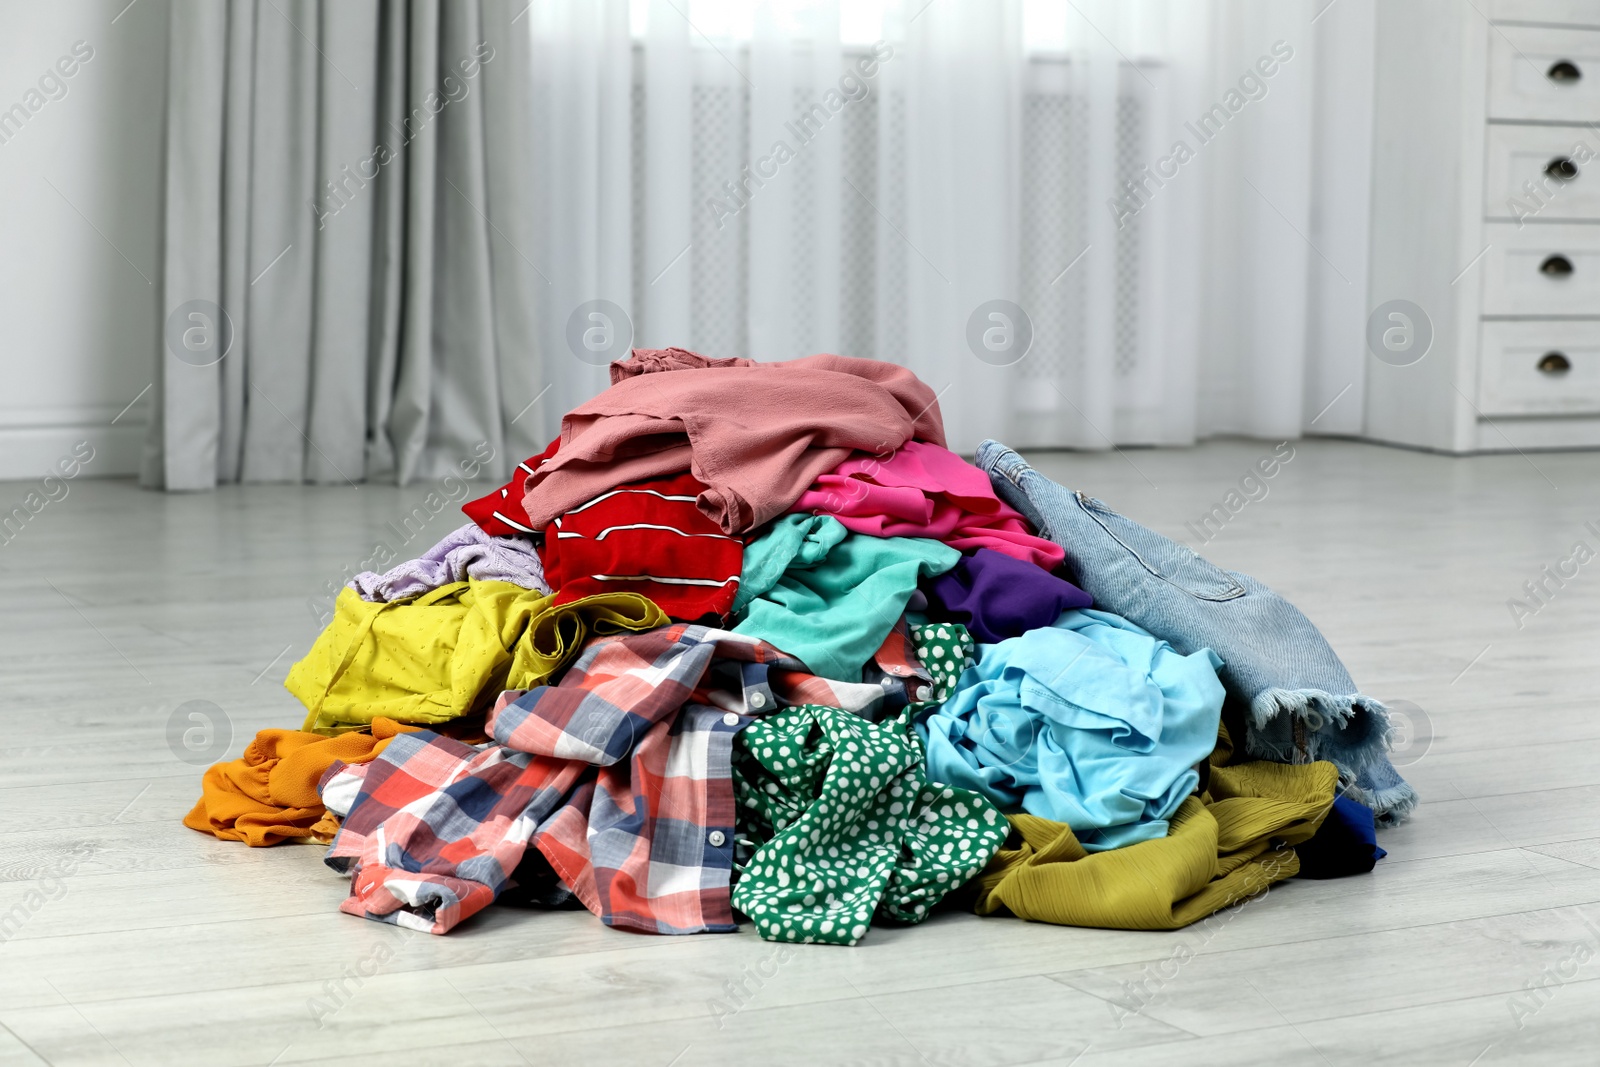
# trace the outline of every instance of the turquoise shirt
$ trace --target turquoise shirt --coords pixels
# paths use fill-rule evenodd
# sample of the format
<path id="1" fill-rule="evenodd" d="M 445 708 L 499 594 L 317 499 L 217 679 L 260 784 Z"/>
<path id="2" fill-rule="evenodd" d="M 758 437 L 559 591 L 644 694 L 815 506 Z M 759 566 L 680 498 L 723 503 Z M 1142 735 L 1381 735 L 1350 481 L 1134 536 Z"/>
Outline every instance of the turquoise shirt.
<path id="1" fill-rule="evenodd" d="M 743 616 L 732 631 L 764 640 L 801 660 L 817 676 L 859 683 L 863 665 L 871 658 L 902 614 L 921 576 L 938 576 L 954 567 L 961 553 L 935 540 L 899 537 L 883 538 L 850 532 L 833 517 L 795 513 L 783 516 L 745 549 L 739 590 L 734 605 L 735 616 Z"/>
<path id="2" fill-rule="evenodd" d="M 1186 657 L 1124 618 L 1098 610 L 1068 610 L 1053 624 L 998 643 L 978 645 L 978 663 L 963 672 L 952 698 L 918 718 L 917 731 L 926 746 L 929 780 L 981 792 L 1008 813 L 1022 811 L 1068 824 L 1088 852 L 1166 836 L 1169 818 L 1199 783 L 1195 765 L 1209 757 L 1215 745 L 1224 691 L 1216 672 L 1222 661 L 1208 648 Z"/>

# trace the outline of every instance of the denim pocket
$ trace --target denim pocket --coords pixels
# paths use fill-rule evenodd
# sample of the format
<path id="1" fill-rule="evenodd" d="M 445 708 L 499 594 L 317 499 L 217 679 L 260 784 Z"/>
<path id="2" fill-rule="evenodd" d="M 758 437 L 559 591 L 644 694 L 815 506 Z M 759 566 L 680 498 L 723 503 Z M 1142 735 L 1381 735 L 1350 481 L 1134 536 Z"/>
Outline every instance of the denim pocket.
<path id="1" fill-rule="evenodd" d="M 1246 589 L 1226 572 L 1185 547 L 1118 514 L 1099 501 L 1075 491 L 1075 496 L 1082 510 L 1119 544 L 1150 574 L 1196 598 L 1211 601 L 1225 601 L 1245 595 Z"/>
<path id="2" fill-rule="evenodd" d="M 1032 470 L 1031 466 L 1018 454 L 1006 448 L 1006 454 L 987 468 L 987 473 L 1000 475 L 1019 489 L 1023 489 L 1021 477 L 1024 472 Z M 980 455 L 977 459 L 985 458 Z"/>

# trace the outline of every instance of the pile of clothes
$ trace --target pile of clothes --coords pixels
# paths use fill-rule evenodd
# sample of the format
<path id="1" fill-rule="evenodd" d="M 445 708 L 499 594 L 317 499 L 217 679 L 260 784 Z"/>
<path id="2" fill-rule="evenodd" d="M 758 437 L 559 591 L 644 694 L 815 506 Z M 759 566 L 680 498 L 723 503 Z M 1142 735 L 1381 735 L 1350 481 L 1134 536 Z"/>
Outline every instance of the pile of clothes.
<path id="1" fill-rule="evenodd" d="M 970 464 L 947 449 L 936 394 L 897 364 L 827 355 L 772 364 L 641 349 L 611 367 L 612 387 L 565 416 L 560 436 L 501 488 L 462 507 L 470 521 L 417 560 L 349 581 L 325 630 L 285 681 L 308 712 L 301 730 L 263 730 L 239 759 L 209 768 L 187 826 L 257 847 L 294 839 L 327 844 L 326 864 L 350 880 L 344 912 L 442 934 L 496 901 L 587 908 L 608 925 L 656 933 L 735 931 L 741 916 L 770 940 L 856 944 L 875 922 L 918 923 L 940 906 L 1080 926 L 1171 930 L 1295 877 L 1368 872 L 1382 855 L 1374 827 L 1404 818 L 1417 799 L 1387 759 L 1387 711 L 1357 689 L 1326 641 L 1302 614 L 1253 578 L 1222 569 L 1088 497 L 1047 480 L 1012 449 L 987 440 Z"/>

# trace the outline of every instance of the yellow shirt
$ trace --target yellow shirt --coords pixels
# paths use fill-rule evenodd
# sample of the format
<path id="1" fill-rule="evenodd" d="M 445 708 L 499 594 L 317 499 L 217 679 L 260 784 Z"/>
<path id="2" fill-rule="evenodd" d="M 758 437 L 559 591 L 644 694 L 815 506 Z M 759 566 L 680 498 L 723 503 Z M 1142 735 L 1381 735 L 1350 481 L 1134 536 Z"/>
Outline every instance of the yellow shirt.
<path id="1" fill-rule="evenodd" d="M 634 593 L 603 593 L 557 606 L 554 596 L 496 581 L 469 581 L 449 584 L 415 598 L 387 603 L 363 601 L 352 588 L 340 591 L 333 618 L 307 655 L 291 668 L 284 685 L 309 709 L 303 730 L 334 734 L 366 725 L 377 717 L 422 724 L 445 722 L 488 706 L 503 690 L 533 688 L 571 659 L 590 636 L 646 630 L 669 622 L 653 601 Z"/>

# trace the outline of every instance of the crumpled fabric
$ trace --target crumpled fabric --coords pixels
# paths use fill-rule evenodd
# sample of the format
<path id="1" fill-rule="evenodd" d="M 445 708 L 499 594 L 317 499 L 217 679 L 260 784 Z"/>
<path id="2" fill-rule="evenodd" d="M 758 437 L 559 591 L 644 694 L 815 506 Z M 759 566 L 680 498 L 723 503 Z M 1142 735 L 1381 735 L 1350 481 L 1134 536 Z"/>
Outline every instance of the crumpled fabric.
<path id="1" fill-rule="evenodd" d="M 978 664 L 963 673 L 954 697 L 916 720 L 927 751 L 929 780 L 980 791 L 1008 814 L 1024 812 L 1071 825 L 1084 848 L 1092 852 L 1165 836 L 1170 818 L 1199 782 L 1195 768 L 1215 747 L 1224 692 L 1216 673 L 1218 658 L 1206 648 L 1186 657 L 1123 618 L 1093 609 L 1064 612 L 1056 624 L 999 643 L 979 645 Z"/>
<path id="2" fill-rule="evenodd" d="M 689 471 L 706 485 L 697 505 L 729 535 L 743 534 L 786 512 L 808 485 L 858 450 L 896 449 L 913 438 L 944 445 L 944 430 L 935 392 L 905 367 L 877 360 L 823 354 L 779 362 L 710 360 L 678 349 L 663 362 L 645 351 L 611 365 L 613 386 L 565 415 L 558 450 L 526 476 L 523 504 L 531 527 L 539 530 L 565 512 L 617 485 Z"/>
<path id="3" fill-rule="evenodd" d="M 1024 813 L 1008 816 L 1019 839 L 999 851 L 979 879 L 975 910 L 985 915 L 1007 912 L 1021 918 L 1066 925 L 1123 929 L 1175 930 L 1249 898 L 1301 870 L 1295 848 L 1316 834 L 1333 804 L 1339 774 L 1333 763 L 1320 762 L 1296 765 L 1259 762 L 1210 767 L 1206 792 L 1186 798 L 1172 819 L 1168 835 L 1108 851 L 1088 852 L 1068 825 Z"/>
<path id="4" fill-rule="evenodd" d="M 1324 759 L 1336 763 L 1350 781 L 1346 792 L 1372 807 L 1381 825 L 1402 822 L 1419 801 L 1415 788 L 1401 778 L 1388 757 L 1391 729 L 1389 710 L 1380 702 L 1359 690 L 1325 637 L 1299 610 L 1252 576 L 1220 568 L 1188 548 L 1117 513 L 1103 502 L 1045 478 L 1014 450 L 990 439 L 979 446 L 973 462 L 988 473 L 998 495 L 1067 551 L 1070 570 L 1098 605 L 1156 633 L 1184 654 L 1210 648 L 1224 661 L 1220 676 L 1230 695 L 1246 704 L 1250 715 L 1240 743 L 1253 757 L 1288 763 Z"/>
<path id="5" fill-rule="evenodd" d="M 350 732 L 337 737 L 286 729 L 262 729 L 237 759 L 214 764 L 203 775 L 202 796 L 182 821 L 192 829 L 211 833 L 219 839 L 241 841 L 253 847 L 271 846 L 290 839 L 315 839 L 326 820 L 325 808 L 319 796 L 319 781 L 332 765 L 363 765 L 380 754 L 394 736 L 417 729 L 385 718 L 374 719 L 370 733 Z"/>
<path id="6" fill-rule="evenodd" d="M 1387 851 L 1377 845 L 1375 816 L 1371 808 L 1347 795 L 1340 795 L 1335 799 L 1331 810 L 1315 836 L 1297 848 L 1301 877 L 1319 879 L 1342 877 L 1370 872 L 1379 860 L 1387 855 Z"/>
<path id="7" fill-rule="evenodd" d="M 544 577 L 541 559 L 531 539 L 523 535 L 491 536 L 474 523 L 469 523 L 452 532 L 418 558 L 400 564 L 381 574 L 369 571 L 357 574 L 346 584 L 368 602 L 400 600 L 422 594 L 445 585 L 468 580 L 500 581 L 542 593 L 552 592 Z"/>
<path id="8" fill-rule="evenodd" d="M 992 644 L 1053 623 L 1067 609 L 1092 607 L 1092 597 L 1074 585 L 1030 563 L 981 547 L 961 560 L 951 571 L 926 584 L 929 599 L 928 616 L 962 622 L 979 641 Z"/>
<path id="9" fill-rule="evenodd" d="M 742 357 L 727 357 L 719 358 L 707 357 L 683 348 L 670 347 L 665 349 L 632 349 L 627 359 L 612 362 L 609 368 L 612 384 L 644 374 L 666 371 L 754 366 L 758 361 Z"/>
<path id="10" fill-rule="evenodd" d="M 506 484 L 482 497 L 462 503 L 461 510 L 486 533 L 497 536 L 518 535 L 538 535 L 541 531 L 533 525 L 522 504 L 525 480 L 558 450 L 560 442 L 558 438 L 549 443 L 542 452 L 519 463 Z"/>
<path id="11" fill-rule="evenodd" d="M 559 604 L 606 592 L 629 591 L 648 597 L 673 620 L 725 622 L 740 580 L 744 541 L 727 535 L 695 506 L 696 496 L 706 487 L 689 473 L 672 477 L 624 484 L 557 518 L 546 531 L 542 550 L 547 577 Z"/>
<path id="12" fill-rule="evenodd" d="M 1004 841 L 1008 824 L 990 802 L 967 790 L 931 785 L 923 773 L 923 754 L 904 714 L 873 724 L 841 709 L 802 704 L 753 723 L 735 739 L 734 776 L 742 835 L 759 844 L 733 889 L 732 906 L 751 918 L 763 939 L 853 946 L 865 936 L 875 915 L 905 923 L 920 923 L 934 905 L 981 870 Z"/>
<path id="13" fill-rule="evenodd" d="M 764 534 L 745 547 L 739 591 L 734 600 L 735 632 L 764 640 L 800 659 L 811 671 L 823 677 L 851 682 L 860 681 L 862 668 L 899 619 L 922 578 L 941 574 L 955 565 L 961 554 L 937 541 L 914 538 L 882 538 L 850 533 L 832 516 L 788 514 L 775 521 Z"/>
<path id="14" fill-rule="evenodd" d="M 832 515 L 851 531 L 881 537 L 917 537 L 934 539 L 960 550 L 988 549 L 1048 570 L 1063 563 L 1064 549 L 1032 533 L 1020 513 L 999 499 L 985 473 L 939 445 L 912 440 L 884 457 L 858 452 L 819 478 L 795 501 L 792 511 Z"/>
<path id="15" fill-rule="evenodd" d="M 728 889 L 735 855 L 736 813 L 730 754 L 736 734 L 755 716 L 814 701 L 867 718 L 895 699 L 890 686 L 834 684 L 804 672 L 800 662 L 770 646 L 720 629 L 681 623 L 591 641 L 556 685 L 503 693 L 486 723 L 494 744 L 469 746 L 427 731 L 406 735 L 368 766 L 335 768 L 322 780 L 322 797 L 329 810 L 349 813 L 325 862 L 351 876 L 351 893 L 340 908 L 350 914 L 441 934 L 486 907 L 522 876 L 532 873 L 543 885 L 532 898 L 551 899 L 550 871 L 527 869 L 531 850 L 543 855 L 556 879 L 608 925 L 666 934 L 735 931 Z M 903 667 L 894 644 L 885 644 L 883 667 Z"/>
<path id="16" fill-rule="evenodd" d="M 932 698 L 924 703 L 935 706 L 947 700 L 956 690 L 960 676 L 966 669 L 976 664 L 976 645 L 968 629 L 957 622 L 937 622 L 910 626 L 909 633 L 914 651 L 920 663 L 930 673 Z"/>
<path id="17" fill-rule="evenodd" d="M 669 621 L 657 605 L 636 593 L 611 593 L 557 606 L 553 596 L 501 582 L 456 582 L 407 601 L 370 603 L 345 588 L 336 599 L 334 617 L 304 658 L 292 666 L 283 684 L 308 708 L 303 731 L 334 733 L 360 728 L 380 716 L 403 722 L 437 724 L 487 708 L 503 690 L 536 687 L 576 656 L 589 636 L 652 629 Z"/>

